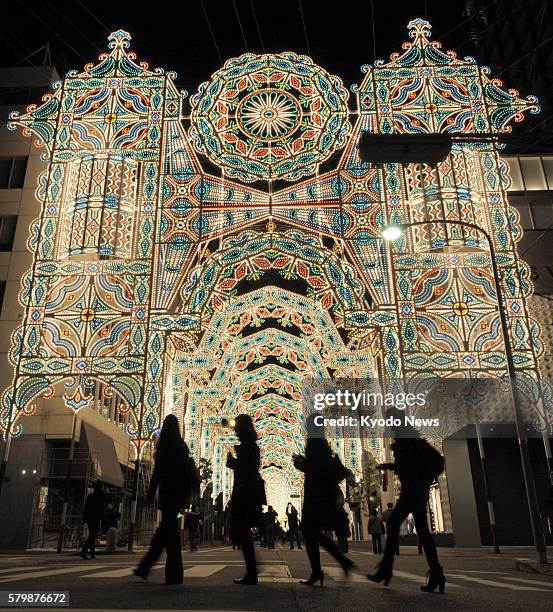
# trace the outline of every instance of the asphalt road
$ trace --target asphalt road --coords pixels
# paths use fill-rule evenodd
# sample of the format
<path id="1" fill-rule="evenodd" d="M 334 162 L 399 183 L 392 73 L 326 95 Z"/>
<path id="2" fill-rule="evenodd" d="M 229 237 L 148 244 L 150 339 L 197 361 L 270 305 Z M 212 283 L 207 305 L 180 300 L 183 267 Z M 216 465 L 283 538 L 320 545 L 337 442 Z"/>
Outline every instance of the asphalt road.
<path id="1" fill-rule="evenodd" d="M 138 581 L 131 573 L 141 553 L 98 554 L 97 559 L 85 561 L 69 554 L 34 552 L 0 555 L 0 591 L 69 591 L 71 609 L 183 610 L 268 611 L 286 612 L 351 611 L 391 610 L 405 612 L 412 610 L 500 610 L 553 611 L 553 577 L 520 572 L 515 569 L 515 558 L 533 559 L 531 551 L 522 549 L 506 551 L 498 556 L 486 549 L 474 550 L 439 549 L 448 581 L 445 595 L 422 593 L 418 587 L 425 582 L 426 568 L 423 557 L 417 556 L 415 548 L 403 548 L 394 568 L 395 576 L 388 588 L 370 583 L 363 576 L 374 568 L 377 558 L 368 548 L 369 544 L 355 543 L 351 555 L 361 572 L 346 580 L 331 558 L 323 554 L 323 565 L 326 575 L 324 588 L 299 585 L 298 580 L 309 576 L 309 567 L 304 551 L 291 551 L 282 547 L 273 550 L 257 549 L 261 582 L 256 586 L 236 586 L 231 580 L 243 574 L 241 554 L 227 546 L 205 547 L 194 553 L 184 552 L 185 584 L 181 586 L 164 586 L 163 581 L 163 565 L 156 567 L 147 582 Z"/>

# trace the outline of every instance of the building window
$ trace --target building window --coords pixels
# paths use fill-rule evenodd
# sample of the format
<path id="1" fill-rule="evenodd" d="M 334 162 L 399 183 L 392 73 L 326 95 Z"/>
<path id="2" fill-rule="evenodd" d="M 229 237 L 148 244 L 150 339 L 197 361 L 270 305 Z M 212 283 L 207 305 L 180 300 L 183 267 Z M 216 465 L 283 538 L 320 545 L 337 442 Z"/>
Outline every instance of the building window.
<path id="1" fill-rule="evenodd" d="M 0 158 L 0 189 L 5 189 L 9 188 L 16 189 L 23 188 L 27 164 L 27 158 L 23 158 Z"/>
<path id="2" fill-rule="evenodd" d="M 505 159 L 509 166 L 509 172 L 511 179 L 511 186 L 509 187 L 509 191 L 524 191 L 524 184 L 521 171 L 519 162 L 517 157 L 510 157 Z"/>
<path id="3" fill-rule="evenodd" d="M 542 230 L 553 229 L 553 194 L 536 194 L 531 195 L 529 194 L 514 194 L 509 196 L 509 202 L 516 207 L 519 212 L 522 228 L 528 230 Z"/>
<path id="4" fill-rule="evenodd" d="M 520 157 L 519 161 L 526 191 L 543 190 L 547 190 L 548 186 L 547 185 L 543 168 L 540 157 Z"/>
<path id="5" fill-rule="evenodd" d="M 0 216 L 0 251 L 10 251 L 12 250 L 15 234 L 17 223 L 17 216 Z"/>
<path id="6" fill-rule="evenodd" d="M 542 159 L 544 170 L 548 184 L 549 189 L 553 190 L 553 157 L 542 157 Z"/>
<path id="7" fill-rule="evenodd" d="M 508 191 L 540 191 L 553 190 L 553 156 L 516 156 L 505 158 L 510 167 L 511 185 Z"/>

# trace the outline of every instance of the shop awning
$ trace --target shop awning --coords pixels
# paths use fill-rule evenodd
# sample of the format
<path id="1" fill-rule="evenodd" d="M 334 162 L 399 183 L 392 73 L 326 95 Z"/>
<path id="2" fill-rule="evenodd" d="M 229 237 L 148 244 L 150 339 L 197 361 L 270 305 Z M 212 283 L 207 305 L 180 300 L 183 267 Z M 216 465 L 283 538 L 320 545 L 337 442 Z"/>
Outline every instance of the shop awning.
<path id="1" fill-rule="evenodd" d="M 110 437 L 88 423 L 84 422 L 82 424 L 87 444 L 91 454 L 95 467 L 97 479 L 109 484 L 119 487 L 124 487 L 124 480 L 120 464 L 119 463 L 114 443 Z"/>

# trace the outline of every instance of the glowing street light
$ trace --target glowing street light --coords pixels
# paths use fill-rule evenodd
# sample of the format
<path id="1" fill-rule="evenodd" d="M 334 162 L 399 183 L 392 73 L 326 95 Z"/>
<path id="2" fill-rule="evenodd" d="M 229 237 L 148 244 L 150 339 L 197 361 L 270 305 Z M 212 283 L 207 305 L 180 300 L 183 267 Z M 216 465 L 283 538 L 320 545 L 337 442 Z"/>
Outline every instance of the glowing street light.
<path id="1" fill-rule="evenodd" d="M 403 234 L 403 228 L 396 226 L 386 226 L 381 233 L 382 238 L 388 241 L 393 241 L 399 239 Z"/>
<path id="2" fill-rule="evenodd" d="M 507 364 L 507 368 L 513 405 L 515 426 L 521 460 L 522 472 L 528 506 L 531 527 L 537 555 L 540 563 L 547 563 L 546 548 L 544 533 L 539 511 L 539 506 L 526 435 L 524 431 L 524 421 L 517 382 L 515 363 L 512 347 L 509 338 L 509 329 L 506 312 L 507 308 L 498 267 L 494 245 L 490 234 L 483 228 L 476 224 L 458 220 L 437 219 L 432 222 L 448 227 L 455 226 L 478 232 L 483 235 L 487 243 L 491 261 L 491 269 L 498 301 L 498 310 Z M 415 221 L 384 228 L 381 234 L 382 238 L 389 241 L 397 240 L 407 228 L 412 228 L 426 225 L 428 221 Z M 484 466 L 484 481 L 495 550 L 499 552 L 495 536 L 495 518 L 487 480 L 486 470 Z M 485 459 L 480 449 L 481 461 Z"/>

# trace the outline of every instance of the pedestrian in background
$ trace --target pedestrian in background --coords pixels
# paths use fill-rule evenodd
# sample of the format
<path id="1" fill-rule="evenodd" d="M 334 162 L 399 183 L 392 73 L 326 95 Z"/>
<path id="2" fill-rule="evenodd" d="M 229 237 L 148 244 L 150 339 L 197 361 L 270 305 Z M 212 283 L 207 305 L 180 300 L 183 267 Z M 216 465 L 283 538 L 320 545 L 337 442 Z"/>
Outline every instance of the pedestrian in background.
<path id="1" fill-rule="evenodd" d="M 90 551 L 90 558 L 95 558 L 95 546 L 100 524 L 104 521 L 105 505 L 106 499 L 105 497 L 103 483 L 99 481 L 96 481 L 93 488 L 93 492 L 88 495 L 85 502 L 82 519 L 87 525 L 89 534 L 87 539 L 80 552 L 80 556 L 84 559 L 88 559 L 87 552 Z"/>
<path id="2" fill-rule="evenodd" d="M 231 497 L 231 514 L 230 521 L 232 537 L 242 549 L 247 572 L 243 578 L 234 580 L 235 584 L 248 585 L 257 584 L 258 580 L 255 553 L 251 528 L 261 524 L 262 516 L 262 506 L 266 504 L 264 484 L 259 474 L 260 464 L 260 451 L 256 442 L 257 436 L 251 417 L 245 414 L 236 416 L 234 428 L 240 444 L 235 446 L 236 457 L 228 453 L 226 466 L 234 471 L 234 482 Z"/>
<path id="3" fill-rule="evenodd" d="M 113 502 L 106 503 L 103 523 L 103 527 L 106 534 L 106 546 L 105 548 L 106 552 L 116 552 L 118 541 L 118 524 L 120 517 L 120 513 L 113 503 Z"/>
<path id="4" fill-rule="evenodd" d="M 294 541 L 296 541 L 298 549 L 301 550 L 302 549 L 299 531 L 298 511 L 293 504 L 289 502 L 286 509 L 286 513 L 288 525 L 288 536 L 291 550 L 295 549 L 294 548 Z"/>
<path id="5" fill-rule="evenodd" d="M 263 521 L 264 525 L 265 537 L 266 544 L 268 549 L 275 549 L 276 527 L 275 523 L 277 515 L 272 506 L 269 505 L 267 511 L 263 515 Z"/>
<path id="6" fill-rule="evenodd" d="M 368 532 L 371 536 L 373 549 L 373 554 L 382 554 L 382 537 L 385 532 L 385 527 L 384 523 L 382 519 L 378 514 L 376 509 L 371 512 L 371 515 L 368 522 Z"/>
<path id="7" fill-rule="evenodd" d="M 198 539 L 200 528 L 201 521 L 201 517 L 198 509 L 195 505 L 187 515 L 185 521 L 184 527 L 187 531 L 188 535 L 190 550 L 192 552 L 198 550 Z"/>
<path id="8" fill-rule="evenodd" d="M 156 492 L 159 487 L 159 505 L 161 509 L 161 522 L 154 535 L 148 552 L 134 571 L 135 576 L 145 579 L 165 548 L 166 553 L 165 572 L 165 584 L 183 584 L 183 570 L 179 524 L 178 516 L 183 508 L 187 506 L 199 483 L 196 468 L 192 459 L 189 455 L 189 450 L 180 433 L 177 417 L 172 413 L 165 417 L 155 452 L 155 464 L 147 496 L 147 503 L 153 503 Z"/>
<path id="9" fill-rule="evenodd" d="M 383 512 L 381 517 L 386 529 L 387 529 L 387 524 L 392 514 L 394 508 L 394 504 L 388 501 L 387 505 L 387 509 Z M 399 543 L 399 539 L 398 537 L 397 547 L 395 552 L 396 556 L 400 554 Z"/>

